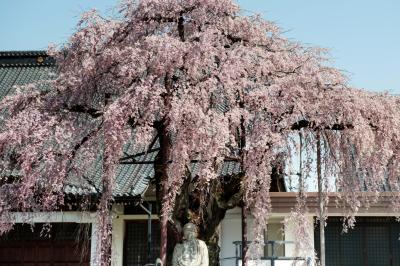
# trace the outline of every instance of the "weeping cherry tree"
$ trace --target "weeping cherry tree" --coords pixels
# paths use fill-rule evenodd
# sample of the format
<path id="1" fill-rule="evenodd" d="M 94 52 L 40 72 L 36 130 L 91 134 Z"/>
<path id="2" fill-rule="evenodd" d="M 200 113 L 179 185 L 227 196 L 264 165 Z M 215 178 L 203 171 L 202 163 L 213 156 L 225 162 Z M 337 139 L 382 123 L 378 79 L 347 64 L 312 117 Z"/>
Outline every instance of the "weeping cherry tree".
<path id="1" fill-rule="evenodd" d="M 315 151 L 317 146 L 322 145 L 321 159 L 324 176 L 335 175 L 338 189 L 350 226 L 354 224 L 354 215 L 362 205 L 371 203 L 371 199 L 356 193 L 363 190 L 359 180 L 363 179 L 377 201 L 383 184 L 391 185 L 394 210 L 398 210 L 400 123 L 398 99 L 388 95 L 371 93 L 349 87 L 345 76 L 338 70 L 329 66 L 325 49 L 308 47 L 284 38 L 276 25 L 257 16 L 244 16 L 237 5 L 230 0 L 133 0 L 121 2 L 117 17 L 105 18 L 93 11 L 84 14 L 75 33 L 63 47 L 48 51 L 57 61 L 57 76 L 52 80 L 19 88 L 17 93 L 0 101 L 0 110 L 6 110 L 0 131 L 0 169 L 17 169 L 22 177 L 11 181 L 0 176 L 0 233 L 8 232 L 13 226 L 9 219 L 11 211 L 54 211 L 65 203 L 63 188 L 67 175 L 81 176 L 102 150 L 102 191 L 97 207 L 99 227 L 98 238 L 99 265 L 110 265 L 112 193 L 116 168 L 122 155 L 122 147 L 130 138 L 146 146 L 156 136 L 161 148 L 155 164 L 158 197 L 162 206 L 160 215 L 162 236 L 166 235 L 168 221 L 183 222 L 182 217 L 193 221 L 203 229 L 203 238 L 210 241 L 225 212 L 211 220 L 207 218 L 207 208 L 212 200 L 224 211 L 242 202 L 254 218 L 254 243 L 261 243 L 271 209 L 270 195 L 271 175 L 275 166 L 290 161 L 294 153 L 292 136 L 300 131 L 308 148 Z M 295 222 L 298 245 L 309 243 L 305 228 L 306 193 L 301 189 L 291 218 Z M 226 159 L 240 164 L 241 172 L 234 186 L 220 184 L 218 170 Z M 188 203 L 182 189 L 188 183 L 196 195 L 197 208 L 189 214 L 177 215 L 180 204 Z M 162 237 L 161 258 L 166 263 L 166 240 Z M 196 160 L 200 168 L 196 176 L 190 174 L 191 165 Z M 224 202 L 218 195 L 237 188 Z M 313 156 L 311 152 L 303 156 Z"/>

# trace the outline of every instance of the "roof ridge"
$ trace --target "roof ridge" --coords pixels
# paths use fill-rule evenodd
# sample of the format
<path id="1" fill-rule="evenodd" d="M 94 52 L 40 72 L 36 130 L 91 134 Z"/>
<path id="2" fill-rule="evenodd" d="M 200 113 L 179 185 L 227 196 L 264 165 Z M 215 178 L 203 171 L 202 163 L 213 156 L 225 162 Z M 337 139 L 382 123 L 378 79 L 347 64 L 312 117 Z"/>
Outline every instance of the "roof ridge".
<path id="1" fill-rule="evenodd" d="M 55 66 L 55 59 L 49 56 L 46 51 L 42 51 L 36 50 L 38 51 L 0 51 L 0 67 L 28 67 L 51 66 Z"/>
<path id="2" fill-rule="evenodd" d="M 54 62 L 40 63 L 1 63 L 1 59 L 0 61 L 0 68 L 5 67 L 46 67 L 55 66 L 55 64 Z"/>
<path id="3" fill-rule="evenodd" d="M 15 51 L 9 50 L 11 51 L 0 51 L 0 57 L 12 57 L 17 56 L 15 57 L 28 56 L 48 56 L 47 51 L 43 50 L 31 50 L 19 51 Z"/>

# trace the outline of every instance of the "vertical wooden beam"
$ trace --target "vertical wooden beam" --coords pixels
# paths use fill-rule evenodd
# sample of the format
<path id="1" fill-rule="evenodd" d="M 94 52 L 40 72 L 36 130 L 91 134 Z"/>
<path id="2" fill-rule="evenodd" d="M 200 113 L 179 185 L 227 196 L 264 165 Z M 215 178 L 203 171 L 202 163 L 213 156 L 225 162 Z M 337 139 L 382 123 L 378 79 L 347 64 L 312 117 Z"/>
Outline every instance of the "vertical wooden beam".
<path id="1" fill-rule="evenodd" d="M 164 204 L 166 196 L 167 190 L 167 184 L 166 180 L 162 180 L 164 181 L 162 185 L 163 186 L 162 190 L 163 204 L 161 212 L 161 229 L 160 250 L 160 258 L 162 262 L 162 265 L 165 266 L 167 265 L 167 247 L 168 227 L 168 217 L 166 211 L 165 213 L 165 208 Z"/>
<path id="2" fill-rule="evenodd" d="M 246 206 L 243 200 L 241 210 L 241 222 L 242 240 L 242 266 L 247 266 L 247 252 L 248 248 L 247 243 L 247 225 Z"/>
<path id="3" fill-rule="evenodd" d="M 318 184 L 319 212 L 320 222 L 319 220 L 320 230 L 320 264 L 321 266 L 325 266 L 326 264 L 325 259 L 326 261 L 325 254 L 325 231 L 324 233 L 325 225 L 325 214 L 324 212 L 325 208 L 324 203 L 323 186 L 323 182 L 321 164 L 321 147 L 320 134 L 321 133 L 317 132 L 317 174 Z"/>

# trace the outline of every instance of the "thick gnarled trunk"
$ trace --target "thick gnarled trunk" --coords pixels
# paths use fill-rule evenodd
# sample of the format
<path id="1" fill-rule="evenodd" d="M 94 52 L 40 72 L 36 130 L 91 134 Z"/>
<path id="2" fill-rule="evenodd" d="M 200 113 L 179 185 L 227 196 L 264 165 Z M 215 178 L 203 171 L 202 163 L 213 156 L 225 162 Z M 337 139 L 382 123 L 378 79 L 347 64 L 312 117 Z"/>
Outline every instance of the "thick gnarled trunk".
<path id="1" fill-rule="evenodd" d="M 182 187 L 181 192 L 177 197 L 173 215 L 174 224 L 177 234 L 179 234 L 183 225 L 190 221 L 198 225 L 199 231 L 199 238 L 205 241 L 208 247 L 209 255 L 209 266 L 215 266 L 219 265 L 219 258 L 220 248 L 219 246 L 220 232 L 218 228 L 225 215 L 227 210 L 239 205 L 240 203 L 242 194 L 240 184 L 241 176 L 233 176 L 231 177 L 222 177 L 218 180 L 214 180 L 210 185 L 210 192 L 206 195 L 201 194 L 193 185 L 191 177 L 187 179 Z"/>

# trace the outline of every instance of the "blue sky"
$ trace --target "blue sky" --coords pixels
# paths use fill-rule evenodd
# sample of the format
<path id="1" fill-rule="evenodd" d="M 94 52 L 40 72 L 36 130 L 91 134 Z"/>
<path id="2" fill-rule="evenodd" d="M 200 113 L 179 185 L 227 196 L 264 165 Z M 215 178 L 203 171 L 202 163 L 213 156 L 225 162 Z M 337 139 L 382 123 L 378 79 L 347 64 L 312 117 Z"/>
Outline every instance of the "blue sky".
<path id="1" fill-rule="evenodd" d="M 261 14 L 267 19 L 274 21 L 284 29 L 287 37 L 310 45 L 330 48 L 335 67 L 346 71 L 350 78 L 352 85 L 370 90 L 383 91 L 400 94 L 400 0 L 324 0 L 237 0 L 243 9 Z M 96 8 L 106 13 L 111 11 L 118 0 L 1 0 L 0 5 L 1 14 L 0 19 L 0 50 L 30 50 L 45 49 L 49 43 L 61 44 L 66 41 L 68 37 L 73 31 L 80 14 L 90 8 Z"/>

